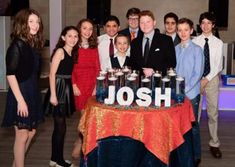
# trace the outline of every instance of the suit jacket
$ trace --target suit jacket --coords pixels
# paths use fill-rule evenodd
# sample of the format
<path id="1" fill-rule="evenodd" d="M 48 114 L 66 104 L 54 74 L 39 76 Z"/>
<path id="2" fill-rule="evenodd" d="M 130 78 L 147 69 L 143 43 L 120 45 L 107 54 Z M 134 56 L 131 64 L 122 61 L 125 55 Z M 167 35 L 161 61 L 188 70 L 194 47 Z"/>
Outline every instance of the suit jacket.
<path id="1" fill-rule="evenodd" d="M 176 36 L 173 42 L 175 47 L 177 45 L 181 42 L 181 40 L 180 38 L 177 33 Z"/>
<path id="2" fill-rule="evenodd" d="M 176 58 L 174 45 L 171 37 L 158 33 L 155 29 L 155 31 L 151 44 L 148 58 L 146 64 L 144 64 L 143 50 L 142 47 L 143 36 L 138 38 L 134 39 L 131 44 L 131 48 L 129 66 L 131 66 L 131 68 L 135 70 L 139 70 L 140 72 L 144 71 L 142 69 L 143 67 L 152 68 L 155 70 L 157 70 L 161 71 L 163 75 L 166 75 L 167 68 L 171 67 L 175 68 L 176 64 Z"/>
<path id="3" fill-rule="evenodd" d="M 118 34 L 122 34 L 128 36 L 131 41 L 131 34 L 129 28 L 126 28 L 118 32 Z M 138 33 L 136 38 L 139 37 L 140 37 L 144 34 L 143 33 L 139 28 Z"/>
<path id="4" fill-rule="evenodd" d="M 112 57 L 111 60 L 112 68 L 122 68 L 120 65 L 117 57 Z M 126 58 L 123 66 L 124 66 L 128 65 L 129 59 L 129 58 L 127 55 Z"/>

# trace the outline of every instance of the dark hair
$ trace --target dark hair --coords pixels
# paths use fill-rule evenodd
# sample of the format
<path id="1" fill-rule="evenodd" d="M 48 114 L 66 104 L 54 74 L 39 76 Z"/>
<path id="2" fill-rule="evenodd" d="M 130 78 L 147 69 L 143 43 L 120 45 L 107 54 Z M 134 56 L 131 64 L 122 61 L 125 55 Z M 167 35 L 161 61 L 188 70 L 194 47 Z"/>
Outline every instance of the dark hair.
<path id="1" fill-rule="evenodd" d="M 214 14 L 209 12 L 205 12 L 201 14 L 199 18 L 199 24 L 201 24 L 203 19 L 207 19 L 211 21 L 213 25 L 216 23 L 216 19 Z"/>
<path id="2" fill-rule="evenodd" d="M 62 31 L 59 38 L 57 43 L 52 53 L 51 60 L 52 58 L 53 57 L 55 53 L 58 48 L 63 48 L 65 46 L 65 42 L 62 38 L 62 36 L 65 36 L 66 35 L 68 31 L 73 30 L 77 31 L 79 33 L 77 28 L 74 26 L 66 26 Z M 77 62 L 78 52 L 78 42 L 73 48 L 71 53 L 73 58 L 74 62 Z"/>
<path id="3" fill-rule="evenodd" d="M 111 15 L 107 17 L 104 23 L 105 26 L 107 23 L 107 22 L 112 21 L 117 22 L 115 23 L 119 25 L 117 26 L 120 26 L 120 22 L 117 16 Z"/>
<path id="4" fill-rule="evenodd" d="M 148 10 L 144 10 L 139 13 L 139 18 L 141 18 L 143 16 L 148 16 L 152 18 L 154 21 L 155 19 L 155 18 L 152 12 Z"/>
<path id="5" fill-rule="evenodd" d="M 43 48 L 44 44 L 43 33 L 43 27 L 42 20 L 39 14 L 36 10 L 32 9 L 23 9 L 17 13 L 14 19 L 13 26 L 13 30 L 11 34 L 11 39 L 13 40 L 17 38 L 19 38 L 30 44 L 32 47 L 39 49 Z M 32 35 L 30 33 L 30 29 L 28 25 L 28 20 L 30 15 L 32 15 L 32 14 L 36 15 L 39 19 L 39 29 L 37 33 L 38 34 Z"/>
<path id="6" fill-rule="evenodd" d="M 191 29 L 193 29 L 193 23 L 190 19 L 186 18 L 182 18 L 178 20 L 178 26 L 180 24 L 184 24 L 184 23 L 188 24 Z"/>
<path id="7" fill-rule="evenodd" d="M 130 40 L 129 37 L 123 34 L 118 34 L 114 39 L 114 43 L 116 44 L 118 38 L 121 37 L 125 37 L 127 39 L 128 43 L 129 44 L 130 44 Z"/>
<path id="8" fill-rule="evenodd" d="M 126 12 L 126 17 L 128 20 L 129 16 L 134 15 L 139 15 L 140 11 L 140 9 L 138 8 L 133 7 L 133 8 L 128 9 L 127 14 Z"/>
<path id="9" fill-rule="evenodd" d="M 173 18 L 177 24 L 178 22 L 178 17 L 175 13 L 171 12 L 167 13 L 164 17 L 164 24 L 166 22 L 167 18 Z"/>
<path id="10" fill-rule="evenodd" d="M 85 18 L 85 19 L 80 20 L 77 25 L 77 27 L 79 34 L 79 39 L 78 44 L 81 44 L 82 43 L 81 32 L 81 27 L 84 22 L 87 22 L 91 24 L 93 28 L 93 31 L 91 36 L 88 40 L 89 46 L 89 48 L 96 48 L 98 46 L 97 37 L 94 27 L 94 24 L 92 20 L 88 19 Z"/>

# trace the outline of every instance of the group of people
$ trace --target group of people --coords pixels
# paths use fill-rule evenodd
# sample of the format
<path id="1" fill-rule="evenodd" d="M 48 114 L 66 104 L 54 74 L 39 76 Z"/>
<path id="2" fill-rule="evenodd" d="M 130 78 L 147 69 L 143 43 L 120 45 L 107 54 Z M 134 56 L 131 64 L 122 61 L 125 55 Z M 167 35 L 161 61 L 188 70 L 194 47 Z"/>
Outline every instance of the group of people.
<path id="1" fill-rule="evenodd" d="M 8 49 L 6 57 L 7 77 L 10 86 L 7 96 L 6 109 L 2 125 L 5 127 L 14 126 L 15 132 L 14 155 L 13 167 L 24 167 L 24 162 L 25 154 L 32 139 L 35 134 L 38 123 L 42 122 L 44 114 L 48 114 L 52 113 L 54 121 L 54 127 L 52 137 L 52 151 L 49 166 L 66 167 L 72 166 L 71 162 L 65 160 L 63 155 L 64 141 L 66 130 L 66 117 L 69 117 L 75 110 L 82 114 L 87 100 L 96 93 L 96 78 L 100 70 L 106 70 L 112 68 L 121 68 L 125 66 L 129 66 L 134 70 L 139 70 L 141 75 L 150 76 L 156 71 L 161 71 L 162 75 L 166 75 L 169 68 L 174 68 L 177 74 L 185 78 L 185 93 L 192 103 L 195 117 L 195 121 L 192 125 L 193 147 L 193 154 L 196 166 L 200 163 L 201 157 L 200 131 L 199 126 L 201 107 L 201 97 L 205 92 L 207 99 L 207 111 L 209 119 L 208 123 L 209 127 L 210 137 L 209 147 L 212 154 L 215 158 L 221 158 L 222 154 L 219 148 L 220 144 L 218 137 L 218 104 L 219 82 L 219 74 L 222 69 L 222 48 L 223 42 L 213 35 L 213 28 L 215 25 L 215 18 L 211 13 L 207 12 L 200 14 L 199 23 L 202 30 L 202 34 L 192 39 L 193 27 L 193 22 L 187 18 L 178 19 L 177 15 L 173 13 L 166 14 L 164 18 L 165 32 L 161 33 L 156 27 L 156 21 L 152 12 L 148 10 L 141 10 L 137 8 L 130 8 L 127 12 L 126 16 L 129 27 L 120 31 L 120 23 L 118 17 L 112 15 L 108 16 L 104 24 L 104 34 L 98 37 L 96 35 L 93 22 L 88 19 L 84 19 L 80 20 L 77 26 L 66 26 L 62 31 L 51 57 L 51 64 L 49 78 L 49 83 L 50 87 L 45 97 L 43 108 L 42 106 L 37 83 L 39 64 L 39 52 L 43 45 L 43 26 L 41 18 L 37 11 L 30 9 L 25 9 L 21 11 L 15 16 L 14 20 L 11 45 Z M 79 155 L 81 139 L 82 138 L 78 137 L 73 153 L 74 158 Z"/>

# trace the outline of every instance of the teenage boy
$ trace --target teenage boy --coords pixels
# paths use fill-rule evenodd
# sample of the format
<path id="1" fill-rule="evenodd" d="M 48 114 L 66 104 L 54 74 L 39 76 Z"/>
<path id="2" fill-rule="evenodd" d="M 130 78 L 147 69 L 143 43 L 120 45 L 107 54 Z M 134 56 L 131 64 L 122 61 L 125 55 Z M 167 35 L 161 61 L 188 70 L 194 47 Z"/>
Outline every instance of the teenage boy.
<path id="1" fill-rule="evenodd" d="M 140 9 L 138 8 L 131 8 L 127 11 L 126 16 L 128 23 L 128 27 L 120 31 L 119 30 L 119 34 L 122 34 L 128 36 L 130 40 L 131 41 L 137 37 L 137 36 L 141 36 L 143 34 L 141 30 L 139 28 L 139 17 Z"/>
<path id="2" fill-rule="evenodd" d="M 222 154 L 219 148 L 220 142 L 218 136 L 218 105 L 219 85 L 219 81 L 220 73 L 222 70 L 222 51 L 223 43 L 221 40 L 214 36 L 212 32 L 215 25 L 215 19 L 214 15 L 208 12 L 200 14 L 199 23 L 202 30 L 202 34 L 194 39 L 193 41 L 201 47 L 204 51 L 205 64 L 203 76 L 201 80 L 201 94 L 205 93 L 207 105 L 208 124 L 210 136 L 209 147 L 211 154 L 216 158 L 221 158 Z M 201 107 L 199 107 L 199 112 L 201 115 Z M 200 114 L 199 117 L 200 119 Z"/>
<path id="3" fill-rule="evenodd" d="M 114 46 L 114 39 L 117 35 L 120 28 L 120 24 L 119 20 L 116 16 L 112 15 L 111 15 L 105 20 L 104 27 L 105 34 L 102 35 L 98 37 L 98 46 L 99 56 L 101 67 L 102 70 L 106 70 L 111 68 L 112 67 L 111 64 L 110 57 L 113 57 L 115 52 L 116 52 L 116 48 Z"/>
<path id="4" fill-rule="evenodd" d="M 166 72 L 168 68 L 175 68 L 176 64 L 175 50 L 174 45 L 172 40 L 169 36 L 162 34 L 161 34 L 154 29 L 155 25 L 156 25 L 156 21 L 152 12 L 147 10 L 143 11 L 141 11 L 139 15 L 140 23 L 140 28 L 144 34 L 143 35 L 142 37 L 134 39 L 131 43 L 131 48 L 129 66 L 131 66 L 131 68 L 135 70 L 139 70 L 141 75 L 150 76 L 152 75 L 155 70 L 161 71 L 163 75 L 166 75 Z"/>
<path id="5" fill-rule="evenodd" d="M 177 59 L 176 71 L 177 75 L 181 76 L 185 78 L 185 93 L 186 95 L 190 100 L 192 104 L 195 118 L 195 122 L 193 123 L 192 130 L 193 155 L 193 159 L 196 167 L 200 163 L 201 155 L 201 151 L 200 132 L 198 118 L 198 111 L 200 99 L 200 81 L 203 73 L 204 67 L 204 58 L 202 49 L 197 45 L 191 41 L 191 37 L 190 37 L 193 31 L 193 23 L 190 19 L 186 18 L 183 18 L 178 21 L 177 28 L 177 32 L 181 40 L 180 44 L 179 44 L 175 47 L 176 53 L 176 61 Z"/>
<path id="6" fill-rule="evenodd" d="M 177 29 L 178 17 L 175 13 L 171 12 L 169 13 L 168 13 L 164 16 L 164 20 L 165 34 L 171 37 L 172 37 L 172 38 L 174 45 L 175 46 L 180 43 L 180 39 L 178 35 L 177 34 Z"/>

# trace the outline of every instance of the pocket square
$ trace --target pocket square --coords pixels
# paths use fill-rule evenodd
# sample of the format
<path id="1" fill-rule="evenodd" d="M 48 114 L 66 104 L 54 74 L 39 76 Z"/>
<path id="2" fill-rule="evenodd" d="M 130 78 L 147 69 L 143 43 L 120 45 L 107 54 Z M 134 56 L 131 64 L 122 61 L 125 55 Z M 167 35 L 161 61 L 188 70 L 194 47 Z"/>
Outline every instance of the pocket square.
<path id="1" fill-rule="evenodd" d="M 160 51 L 160 49 L 158 48 L 156 48 L 155 51 Z"/>

